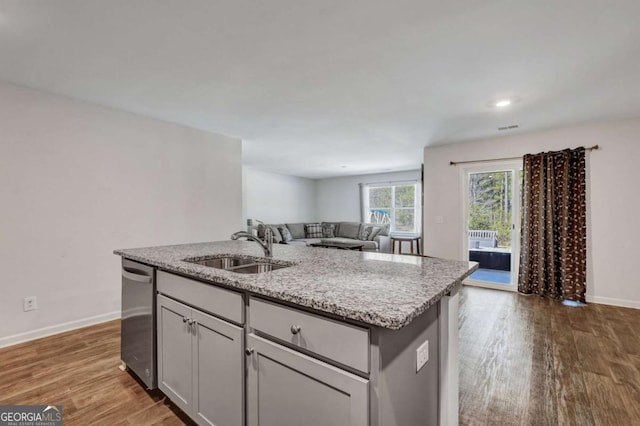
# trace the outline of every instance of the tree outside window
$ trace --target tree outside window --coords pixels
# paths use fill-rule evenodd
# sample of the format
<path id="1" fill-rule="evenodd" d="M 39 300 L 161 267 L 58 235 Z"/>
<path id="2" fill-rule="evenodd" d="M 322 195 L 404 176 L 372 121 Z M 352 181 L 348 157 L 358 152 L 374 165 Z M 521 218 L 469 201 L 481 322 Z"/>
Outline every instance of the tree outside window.
<path id="1" fill-rule="evenodd" d="M 368 192 L 368 221 L 374 223 L 391 223 L 391 232 L 406 233 L 417 233 L 419 228 L 417 222 L 419 219 L 418 208 L 419 208 L 417 183 L 385 186 L 370 186 Z"/>

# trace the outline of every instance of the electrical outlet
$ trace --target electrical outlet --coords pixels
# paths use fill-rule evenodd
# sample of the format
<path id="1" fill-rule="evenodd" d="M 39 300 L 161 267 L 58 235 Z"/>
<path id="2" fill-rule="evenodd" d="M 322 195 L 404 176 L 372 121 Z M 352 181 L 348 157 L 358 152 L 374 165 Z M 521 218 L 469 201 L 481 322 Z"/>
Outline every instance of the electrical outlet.
<path id="1" fill-rule="evenodd" d="M 37 300 L 36 296 L 32 296 L 30 297 L 25 297 L 23 301 L 23 308 L 24 312 L 36 310 L 37 308 Z"/>
<path id="2" fill-rule="evenodd" d="M 429 358 L 429 343 L 427 339 L 416 351 L 416 358 L 417 362 L 416 365 L 416 372 L 420 371 L 423 366 L 428 362 Z"/>

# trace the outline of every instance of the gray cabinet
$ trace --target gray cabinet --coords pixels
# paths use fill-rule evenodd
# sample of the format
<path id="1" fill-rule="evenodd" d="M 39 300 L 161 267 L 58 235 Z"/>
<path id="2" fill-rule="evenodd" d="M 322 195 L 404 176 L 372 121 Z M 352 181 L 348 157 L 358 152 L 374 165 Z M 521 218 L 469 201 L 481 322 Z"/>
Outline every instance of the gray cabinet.
<path id="1" fill-rule="evenodd" d="M 158 374 L 159 388 L 179 407 L 199 424 L 222 426 L 242 426 L 244 419 L 244 383 L 242 345 L 243 329 L 166 297 L 158 294 Z"/>
<path id="2" fill-rule="evenodd" d="M 158 362 L 158 384 L 160 389 L 178 406 L 187 413 L 191 411 L 193 386 L 191 361 L 192 357 L 192 341 L 191 328 L 185 319 L 190 318 L 191 308 L 164 297 L 158 296 L 157 316 Z"/>
<path id="3" fill-rule="evenodd" d="M 248 426 L 367 426 L 369 409 L 368 394 L 369 381 L 365 379 L 250 333 L 247 342 L 248 353 L 247 360 L 247 404 Z"/>

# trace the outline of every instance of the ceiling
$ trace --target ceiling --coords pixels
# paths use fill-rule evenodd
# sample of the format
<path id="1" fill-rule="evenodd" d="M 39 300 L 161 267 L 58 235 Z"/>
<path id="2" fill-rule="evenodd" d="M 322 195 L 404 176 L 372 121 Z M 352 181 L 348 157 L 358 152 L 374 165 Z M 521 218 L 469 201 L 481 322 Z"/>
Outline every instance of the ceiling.
<path id="1" fill-rule="evenodd" d="M 0 79 L 243 139 L 243 163 L 258 169 L 313 178 L 416 168 L 422 163 L 422 147 L 600 120 L 640 115 L 640 2 L 636 0 L 485 0 L 316 0 L 222 1 L 200 0 L 0 0 Z M 516 96 L 520 101 L 505 109 L 488 106 L 489 101 Z M 519 123 L 519 129 L 499 132 L 497 127 Z"/>

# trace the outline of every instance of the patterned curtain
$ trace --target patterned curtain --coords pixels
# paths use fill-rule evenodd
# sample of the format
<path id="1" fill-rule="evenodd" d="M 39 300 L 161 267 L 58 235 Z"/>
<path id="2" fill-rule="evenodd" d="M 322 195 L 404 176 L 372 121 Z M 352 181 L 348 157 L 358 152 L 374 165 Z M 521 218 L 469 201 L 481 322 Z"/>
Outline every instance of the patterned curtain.
<path id="1" fill-rule="evenodd" d="M 524 157 L 524 175 L 522 215 L 521 250 L 518 291 L 527 294 L 535 294 L 556 299 L 585 302 L 586 278 L 586 189 L 585 148 L 543 153 L 533 155 L 529 154 Z"/>

